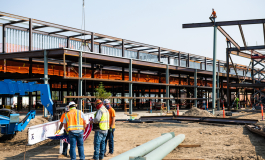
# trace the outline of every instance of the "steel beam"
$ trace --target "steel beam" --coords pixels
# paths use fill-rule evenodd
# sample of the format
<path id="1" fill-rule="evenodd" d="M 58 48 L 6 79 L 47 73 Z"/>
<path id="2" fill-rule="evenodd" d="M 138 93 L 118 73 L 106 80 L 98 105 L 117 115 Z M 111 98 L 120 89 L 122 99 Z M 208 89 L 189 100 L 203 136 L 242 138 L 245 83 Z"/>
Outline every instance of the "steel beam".
<path id="1" fill-rule="evenodd" d="M 256 50 L 261 49 L 265 49 L 265 45 L 261 45 L 263 46 L 254 46 L 240 47 L 239 51 L 240 50 L 242 51 L 245 50 L 254 50 L 258 49 Z M 229 51 L 238 51 L 238 48 L 228 48 Z"/>
<path id="2" fill-rule="evenodd" d="M 67 30 L 58 30 L 60 31 L 49 32 L 48 35 L 60 33 L 65 32 L 67 32 Z"/>
<path id="3" fill-rule="evenodd" d="M 217 25 L 217 29 L 230 41 L 238 50 L 240 50 L 240 46 L 228 35 L 222 27 L 218 26 Z"/>
<path id="4" fill-rule="evenodd" d="M 82 96 L 82 88 L 83 90 L 82 86 L 83 80 L 81 79 L 82 77 L 82 59 L 83 55 L 82 57 L 82 52 L 79 52 L 79 62 L 78 66 L 79 64 L 78 69 L 79 78 L 80 78 L 78 81 L 78 96 Z M 78 106 L 79 110 L 83 111 L 82 110 L 82 100 L 80 97 L 78 100 Z"/>
<path id="5" fill-rule="evenodd" d="M 195 69 L 194 74 L 194 86 L 197 86 L 197 69 Z M 197 87 L 195 87 L 194 90 L 194 98 L 197 98 Z M 194 102 L 195 107 L 197 108 L 197 99 L 195 99 Z"/>
<path id="6" fill-rule="evenodd" d="M 129 68 L 129 81 L 132 81 L 132 59 L 130 59 Z M 129 99 L 129 114 L 132 114 L 133 108 L 133 102 L 132 104 L 133 99 Z M 129 84 L 129 97 L 133 97 L 133 86 L 132 85 L 134 84 L 130 83 Z"/>
<path id="7" fill-rule="evenodd" d="M 241 25 L 254 24 L 258 24 L 265 23 L 265 19 L 255 19 L 251 20 L 246 20 L 230 21 L 226 21 L 216 22 L 217 27 L 218 26 L 222 26 L 237 25 Z M 207 23 L 198 23 L 184 24 L 183 23 L 182 28 L 191 28 L 206 27 L 212 27 L 213 25 L 213 23 L 209 22 L 205 22 Z"/>
<path id="8" fill-rule="evenodd" d="M 19 20 L 17 21 L 11 21 L 10 23 L 6 23 L 3 25 L 10 25 L 24 22 L 27 20 Z"/>
<path id="9" fill-rule="evenodd" d="M 241 35 L 245 48 L 247 47 L 244 35 L 243 30 L 241 25 L 237 25 L 239 26 L 239 28 Z"/>

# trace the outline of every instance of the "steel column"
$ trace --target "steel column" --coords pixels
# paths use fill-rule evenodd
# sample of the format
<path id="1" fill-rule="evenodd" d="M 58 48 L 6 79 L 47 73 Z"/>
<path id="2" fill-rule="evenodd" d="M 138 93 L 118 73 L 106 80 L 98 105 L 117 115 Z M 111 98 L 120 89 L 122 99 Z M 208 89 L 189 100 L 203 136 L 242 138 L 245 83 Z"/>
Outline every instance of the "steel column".
<path id="1" fill-rule="evenodd" d="M 130 59 L 129 68 L 129 81 L 132 81 L 132 59 Z M 133 97 L 133 92 L 132 94 L 133 90 L 133 86 L 132 85 L 134 84 L 130 83 L 129 84 L 129 97 Z M 132 114 L 133 102 L 132 104 L 133 99 L 129 99 L 129 114 Z"/>
<path id="2" fill-rule="evenodd" d="M 126 40 L 122 39 L 122 57 L 125 57 L 125 53 L 124 42 Z"/>
<path id="3" fill-rule="evenodd" d="M 94 52 L 94 32 L 91 32 L 91 52 Z"/>
<path id="4" fill-rule="evenodd" d="M 137 59 L 140 59 L 140 51 L 138 49 L 137 54 Z"/>
<path id="5" fill-rule="evenodd" d="M 29 22 L 29 51 L 33 50 L 32 49 L 32 20 L 30 17 Z M 33 105 L 32 92 L 29 92 L 29 111 L 31 110 Z M 29 58 L 30 67 L 29 68 L 29 78 L 32 78 L 32 58 Z"/>
<path id="6" fill-rule="evenodd" d="M 186 63 L 186 67 L 189 68 L 190 66 L 190 54 L 188 54 L 187 57 Z"/>
<path id="7" fill-rule="evenodd" d="M 217 104 L 217 109 L 219 112 L 220 108 L 220 98 L 219 100 L 220 96 L 220 85 L 219 82 L 220 84 L 219 79 L 219 72 L 217 72 L 217 86 L 219 89 L 217 89 L 217 99 L 218 97 Z M 217 63 L 219 64 L 220 62 Z M 219 65 L 218 65 L 218 66 L 219 66 Z"/>
<path id="8" fill-rule="evenodd" d="M 207 70 L 207 59 L 206 56 L 204 62 L 205 60 L 205 70 Z"/>
<path id="9" fill-rule="evenodd" d="M 181 53 L 179 51 L 178 56 L 178 66 L 181 66 Z"/>
<path id="10" fill-rule="evenodd" d="M 197 69 L 195 69 L 194 72 L 194 87 L 195 85 L 194 90 L 194 98 L 197 98 Z M 194 102 L 196 109 L 197 107 L 197 99 L 195 99 Z"/>
<path id="11" fill-rule="evenodd" d="M 229 112 L 231 110 L 230 105 L 230 98 L 231 100 L 230 93 L 230 85 L 229 82 L 230 84 L 229 79 L 229 71 L 230 73 L 229 64 L 229 54 L 230 52 L 227 47 L 226 56 L 226 60 L 227 74 L 227 105 Z"/>
<path id="12" fill-rule="evenodd" d="M 161 48 L 159 46 L 158 51 L 158 62 L 162 61 L 161 60 Z"/>
<path id="13" fill-rule="evenodd" d="M 170 64 L 170 57 L 168 57 L 168 64 Z"/>
<path id="14" fill-rule="evenodd" d="M 48 59 L 47 52 L 48 51 L 44 50 L 44 84 L 48 84 Z M 44 106 L 44 117 L 47 117 L 48 113 L 48 111 Z"/>
<path id="15" fill-rule="evenodd" d="M 169 65 L 166 65 L 166 83 L 169 84 L 170 75 L 169 74 Z M 166 97 L 170 97 L 170 89 L 168 84 L 166 87 Z M 166 99 L 166 104 L 168 108 L 168 111 L 170 111 L 170 108 L 169 99 Z"/>
<path id="16" fill-rule="evenodd" d="M 78 74 L 79 72 L 79 77 L 80 79 L 78 81 L 78 96 L 82 96 L 82 84 L 83 80 L 81 79 L 82 77 L 82 52 L 79 52 L 79 65 L 78 70 L 79 70 Z M 79 110 L 83 111 L 82 110 L 82 99 L 80 98 L 78 98 L 78 106 Z"/>
<path id="17" fill-rule="evenodd" d="M 103 44 L 99 43 L 99 53 L 102 53 L 102 45 Z"/>
<path id="18" fill-rule="evenodd" d="M 67 44 L 66 48 L 70 48 L 70 39 L 71 38 L 67 37 Z"/>
<path id="19" fill-rule="evenodd" d="M 212 90 L 212 102 L 213 116 L 214 114 L 216 99 L 216 47 L 218 46 L 216 46 L 217 28 L 215 21 L 214 19 L 214 31 L 213 46 L 213 78 L 212 82 L 213 80 L 212 85 L 213 83 Z"/>
<path id="20" fill-rule="evenodd" d="M 6 53 L 6 27 L 3 23 L 2 28 L 2 53 Z"/>

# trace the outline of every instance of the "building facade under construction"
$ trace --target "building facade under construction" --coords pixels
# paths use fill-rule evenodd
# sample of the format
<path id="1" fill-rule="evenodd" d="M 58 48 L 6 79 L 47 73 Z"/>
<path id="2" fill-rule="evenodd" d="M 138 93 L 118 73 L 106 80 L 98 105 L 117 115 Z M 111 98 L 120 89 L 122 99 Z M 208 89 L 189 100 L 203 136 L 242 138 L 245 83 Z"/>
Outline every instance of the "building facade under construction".
<path id="1" fill-rule="evenodd" d="M 2 12 L 0 12 L 0 22 L 2 30 L 0 52 L 0 68 L 1 80 L 6 79 L 29 81 L 36 81 L 39 83 L 49 83 L 53 101 L 57 104 L 62 103 L 66 103 L 71 100 L 78 100 L 80 108 L 90 111 L 95 100 L 95 89 L 102 81 L 106 90 L 112 94 L 112 104 L 115 108 L 124 110 L 128 108 L 130 111 L 140 109 L 158 109 L 164 106 L 168 108 L 178 106 L 184 108 L 213 106 L 207 103 L 212 103 L 211 97 L 212 87 L 212 73 L 213 67 L 216 67 L 217 72 L 217 95 L 216 106 L 219 110 L 223 106 L 223 101 L 228 108 L 232 107 L 235 97 L 239 97 L 240 102 L 240 106 L 250 106 L 253 102 L 254 87 L 246 88 L 230 84 L 242 82 L 252 84 L 253 80 L 252 76 L 254 68 L 244 65 L 230 63 L 226 61 L 217 60 L 217 65 L 213 66 L 213 59 L 206 57 L 180 51 L 142 43 L 83 30 L 43 21 Z M 38 92 L 34 92 L 28 94 L 29 104 L 29 109 L 36 106 L 40 96 Z M 2 100 L 2 107 L 12 105 L 9 100 L 10 95 L 0 95 Z M 23 104 L 22 97 L 17 94 L 17 110 L 22 109 Z M 231 49 L 230 54 L 238 55 L 239 52 Z"/>

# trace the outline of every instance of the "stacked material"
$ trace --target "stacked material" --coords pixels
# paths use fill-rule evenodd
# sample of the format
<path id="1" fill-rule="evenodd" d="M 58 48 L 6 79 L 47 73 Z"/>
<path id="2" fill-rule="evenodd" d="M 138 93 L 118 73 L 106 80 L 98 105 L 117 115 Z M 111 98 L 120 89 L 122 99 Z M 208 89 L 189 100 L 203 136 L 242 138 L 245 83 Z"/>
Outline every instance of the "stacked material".
<path id="1" fill-rule="evenodd" d="M 192 108 L 184 113 L 183 116 L 192 116 L 207 117 L 214 117 L 214 115 L 209 112 L 208 111 L 199 109 L 194 107 L 195 108 Z"/>

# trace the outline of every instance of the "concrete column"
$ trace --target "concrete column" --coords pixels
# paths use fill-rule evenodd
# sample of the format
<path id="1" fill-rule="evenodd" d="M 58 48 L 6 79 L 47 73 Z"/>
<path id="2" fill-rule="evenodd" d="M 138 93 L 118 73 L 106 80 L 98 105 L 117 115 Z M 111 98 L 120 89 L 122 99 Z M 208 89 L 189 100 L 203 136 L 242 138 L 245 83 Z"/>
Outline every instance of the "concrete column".
<path id="1" fill-rule="evenodd" d="M 194 98 L 197 98 L 197 69 L 195 69 L 194 72 L 194 87 L 195 85 L 194 90 Z M 197 99 L 195 99 L 194 102 L 195 107 L 197 108 Z"/>
<path id="2" fill-rule="evenodd" d="M 170 97 L 170 93 L 169 82 L 169 77 L 170 79 L 169 72 L 169 67 L 170 66 L 166 65 L 166 84 L 168 84 L 166 87 L 166 97 Z M 168 106 L 168 112 L 170 110 L 170 106 L 169 101 L 171 100 L 167 99 L 166 102 L 167 108 Z"/>
<path id="3" fill-rule="evenodd" d="M 82 96 L 82 84 L 83 80 L 81 79 L 82 77 L 82 52 L 79 52 L 79 69 L 78 67 L 79 73 L 79 78 L 80 78 L 78 82 L 78 96 Z M 79 110 L 83 111 L 82 110 L 82 98 L 78 98 L 78 106 Z"/>
<path id="4" fill-rule="evenodd" d="M 130 59 L 129 68 L 129 80 L 131 83 L 132 79 L 132 59 Z M 133 102 L 132 104 L 133 99 L 129 99 L 129 114 L 132 114 L 133 108 Z M 133 86 L 132 85 L 134 84 L 130 83 L 129 84 L 129 97 L 133 97 Z"/>
<path id="5" fill-rule="evenodd" d="M 48 59 L 47 52 L 48 51 L 44 50 L 44 84 L 48 84 Z M 48 111 L 45 107 L 44 109 L 44 117 L 47 117 L 48 113 Z"/>

